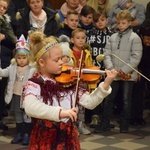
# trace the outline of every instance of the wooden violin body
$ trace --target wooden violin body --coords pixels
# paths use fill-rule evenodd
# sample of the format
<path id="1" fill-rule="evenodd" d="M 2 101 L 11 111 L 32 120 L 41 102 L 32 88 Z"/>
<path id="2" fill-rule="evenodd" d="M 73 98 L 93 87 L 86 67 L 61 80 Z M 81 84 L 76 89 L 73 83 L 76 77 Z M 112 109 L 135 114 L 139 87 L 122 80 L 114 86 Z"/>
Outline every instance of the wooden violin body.
<path id="1" fill-rule="evenodd" d="M 62 71 L 60 75 L 55 77 L 56 80 L 60 83 L 64 84 L 68 84 L 76 82 L 78 78 L 79 68 L 74 67 L 74 66 L 65 65 L 62 67 Z M 90 84 L 91 83 L 95 83 L 100 79 L 102 74 L 105 74 L 105 71 L 101 71 L 98 67 L 94 66 L 90 66 L 92 67 L 88 67 L 81 69 L 81 73 L 80 78 L 81 82 L 86 82 Z"/>
<path id="2" fill-rule="evenodd" d="M 79 69 L 79 68 L 72 66 L 67 65 L 63 65 L 61 74 L 59 74 L 59 75 L 55 77 L 56 81 L 62 84 L 66 87 L 70 86 L 76 82 L 77 80 L 80 80 L 81 82 L 85 82 L 89 84 L 94 84 L 98 82 L 101 78 L 101 76 L 105 74 L 105 71 L 99 69 L 99 67 L 93 66 L 88 67 L 84 68 L 81 69 L 81 71 L 80 78 L 78 79 Z M 131 75 L 129 74 L 125 74 L 121 72 L 118 72 L 118 77 L 123 80 L 127 80 L 131 78 Z"/>

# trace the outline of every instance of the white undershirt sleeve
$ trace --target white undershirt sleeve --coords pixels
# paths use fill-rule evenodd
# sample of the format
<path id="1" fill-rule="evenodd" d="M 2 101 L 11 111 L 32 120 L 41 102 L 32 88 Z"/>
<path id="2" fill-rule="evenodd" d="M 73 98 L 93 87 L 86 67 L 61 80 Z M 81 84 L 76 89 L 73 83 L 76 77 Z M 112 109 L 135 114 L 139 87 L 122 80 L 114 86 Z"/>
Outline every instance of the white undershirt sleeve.
<path id="1" fill-rule="evenodd" d="M 111 88 L 110 86 L 108 90 L 105 90 L 102 86 L 103 82 L 101 82 L 97 88 L 90 94 L 89 92 L 85 92 L 82 96 L 79 102 L 80 105 L 88 109 L 92 109 L 91 110 L 93 109 L 102 102 L 105 97 L 110 94 L 112 89 Z"/>
<path id="2" fill-rule="evenodd" d="M 59 115 L 61 108 L 62 107 L 56 106 L 58 107 L 52 106 L 46 105 L 46 104 L 38 100 L 37 100 L 36 96 L 32 95 L 27 95 L 24 100 L 23 103 L 24 108 L 27 115 L 31 117 L 42 119 L 46 119 L 51 120 L 57 122 L 61 121 L 60 120 Z"/>

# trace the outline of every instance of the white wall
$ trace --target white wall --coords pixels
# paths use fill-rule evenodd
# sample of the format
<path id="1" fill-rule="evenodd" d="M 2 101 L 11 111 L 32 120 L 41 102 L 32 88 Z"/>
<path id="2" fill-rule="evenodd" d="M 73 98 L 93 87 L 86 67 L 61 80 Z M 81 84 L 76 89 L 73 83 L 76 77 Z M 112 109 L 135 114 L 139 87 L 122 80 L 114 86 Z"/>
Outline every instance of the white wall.
<path id="1" fill-rule="evenodd" d="M 146 7 L 147 4 L 150 0 L 133 0 L 134 2 L 142 4 Z M 117 3 L 119 1 L 117 0 L 110 0 L 110 2 L 111 6 Z"/>

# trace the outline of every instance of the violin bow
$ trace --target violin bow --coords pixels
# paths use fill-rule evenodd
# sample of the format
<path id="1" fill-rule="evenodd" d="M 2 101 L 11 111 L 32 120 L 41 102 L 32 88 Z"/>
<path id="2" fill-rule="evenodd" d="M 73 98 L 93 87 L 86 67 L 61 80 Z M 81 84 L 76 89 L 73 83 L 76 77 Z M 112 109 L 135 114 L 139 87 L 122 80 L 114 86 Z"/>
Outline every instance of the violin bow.
<path id="1" fill-rule="evenodd" d="M 83 56 L 84 51 L 82 49 L 80 59 L 79 68 L 77 80 L 76 85 L 75 97 L 75 101 L 74 102 L 73 107 L 76 107 L 76 105 L 78 97 L 79 85 L 81 73 L 82 66 Z"/>

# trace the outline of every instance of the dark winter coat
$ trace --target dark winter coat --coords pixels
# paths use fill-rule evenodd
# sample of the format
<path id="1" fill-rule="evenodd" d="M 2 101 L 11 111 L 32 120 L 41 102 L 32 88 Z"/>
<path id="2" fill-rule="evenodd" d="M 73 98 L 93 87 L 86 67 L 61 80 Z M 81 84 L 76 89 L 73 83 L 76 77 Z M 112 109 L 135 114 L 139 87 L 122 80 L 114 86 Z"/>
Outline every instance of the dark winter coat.
<path id="1" fill-rule="evenodd" d="M 94 27 L 93 29 L 89 30 L 87 30 L 87 42 L 91 47 L 91 53 L 94 64 L 95 65 L 101 68 L 102 69 L 104 69 L 103 62 L 100 62 L 96 61 L 96 57 L 100 54 L 103 54 L 103 51 L 107 42 L 109 39 L 112 33 L 107 27 L 105 31 L 103 31 L 98 29 Z"/>
<path id="2" fill-rule="evenodd" d="M 27 4 L 26 0 L 11 0 L 8 8 L 7 12 L 9 15 L 10 17 L 11 15 L 11 24 L 14 31 L 16 34 L 17 26 L 17 21 L 16 16 L 17 12 L 24 8 L 27 8 L 27 11 L 29 9 L 27 5 Z M 50 3 L 49 4 L 48 0 L 44 0 L 44 6 L 49 7 L 51 8 Z"/>
<path id="3" fill-rule="evenodd" d="M 5 39 L 0 42 L 0 56 L 1 66 L 0 66 L 1 68 L 5 68 L 10 65 L 10 60 L 11 60 L 13 55 L 13 51 L 15 47 L 16 38 L 12 29 L 7 19 L 6 14 L 5 16 L 1 16 L 0 14 L 0 33 L 4 34 L 5 35 Z"/>
<path id="4" fill-rule="evenodd" d="M 48 36 L 52 35 L 56 36 L 58 32 L 58 24 L 55 17 L 56 17 L 56 11 L 53 10 L 47 7 L 46 7 L 42 9 L 46 12 L 47 16 L 47 21 L 45 25 L 44 34 L 46 34 Z M 16 36 L 19 37 L 21 36 L 22 33 L 27 39 L 28 34 L 28 30 L 29 32 L 32 28 L 31 23 L 30 25 L 29 14 L 30 10 L 26 11 L 25 9 L 20 11 L 20 16 L 21 18 L 19 19 L 17 23 L 17 27 Z"/>

